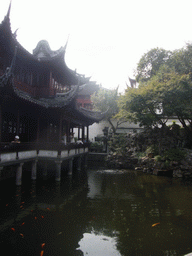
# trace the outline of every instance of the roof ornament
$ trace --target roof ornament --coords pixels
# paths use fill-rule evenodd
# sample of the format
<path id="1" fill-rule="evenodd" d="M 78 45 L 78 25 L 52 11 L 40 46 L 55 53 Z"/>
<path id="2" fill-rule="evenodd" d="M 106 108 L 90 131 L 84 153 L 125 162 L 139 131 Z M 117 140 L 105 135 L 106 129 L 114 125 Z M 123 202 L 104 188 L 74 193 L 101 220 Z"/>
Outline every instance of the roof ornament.
<path id="1" fill-rule="evenodd" d="M 136 80 L 134 79 L 132 79 L 129 77 L 128 76 L 131 88 L 136 88 Z M 127 87 L 129 87 L 128 84 Z"/>
<path id="2" fill-rule="evenodd" d="M 10 2 L 8 10 L 6 16 L 5 15 L 4 19 L 1 24 L 4 24 L 2 23 L 7 24 L 8 24 L 10 28 L 10 14 L 11 8 L 12 0 L 10 0 Z"/>
<path id="3" fill-rule="evenodd" d="M 12 0 L 10 0 L 10 2 L 7 14 L 7 15 L 5 16 L 10 17 L 10 13 L 11 9 Z"/>
<path id="4" fill-rule="evenodd" d="M 69 40 L 70 33 L 69 35 L 68 33 L 68 37 L 65 45 L 64 48 L 66 50 Z"/>
<path id="5" fill-rule="evenodd" d="M 59 50 L 53 51 L 52 51 L 49 44 L 47 40 L 43 40 L 39 41 L 36 47 L 33 51 L 33 55 L 39 60 L 48 60 L 60 57 L 62 57 L 65 50 L 64 46 L 63 48 L 62 46 Z"/>
<path id="6" fill-rule="evenodd" d="M 17 28 L 13 34 L 13 38 L 16 39 L 17 37 L 17 32 L 19 28 Z"/>

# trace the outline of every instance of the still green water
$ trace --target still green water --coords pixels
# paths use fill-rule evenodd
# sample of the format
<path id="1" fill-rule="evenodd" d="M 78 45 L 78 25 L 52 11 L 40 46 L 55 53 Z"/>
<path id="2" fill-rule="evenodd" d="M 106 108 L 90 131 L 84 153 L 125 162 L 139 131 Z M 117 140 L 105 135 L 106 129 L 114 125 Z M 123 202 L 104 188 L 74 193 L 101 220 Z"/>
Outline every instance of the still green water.
<path id="1" fill-rule="evenodd" d="M 23 177 L 25 184 L 17 188 L 12 180 L 0 182 L 0 243 L 2 255 L 37 256 L 35 255 L 64 256 L 82 255 L 99 256 L 143 255 L 160 256 L 183 255 L 192 252 L 192 187 L 189 182 L 163 177 L 158 177 L 132 171 L 100 170 L 88 170 L 86 173 L 82 172 L 71 177 L 63 176 L 61 182 L 56 182 L 52 179 L 44 181 L 39 179 L 35 182 L 31 182 L 29 176 Z"/>

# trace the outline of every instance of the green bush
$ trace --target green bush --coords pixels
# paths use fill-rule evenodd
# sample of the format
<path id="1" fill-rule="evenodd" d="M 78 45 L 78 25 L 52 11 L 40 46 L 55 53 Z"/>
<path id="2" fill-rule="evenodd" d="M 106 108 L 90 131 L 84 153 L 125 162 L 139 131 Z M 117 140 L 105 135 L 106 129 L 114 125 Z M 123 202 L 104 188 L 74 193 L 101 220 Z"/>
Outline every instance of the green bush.
<path id="1" fill-rule="evenodd" d="M 158 155 L 159 153 L 158 147 L 155 145 L 151 145 L 147 147 L 146 152 L 148 154 L 152 153 L 154 156 Z"/>
<path id="2" fill-rule="evenodd" d="M 91 151 L 98 152 L 102 152 L 103 146 L 100 142 L 93 142 L 92 144 L 91 142 L 90 149 Z"/>
<path id="3" fill-rule="evenodd" d="M 178 162 L 182 160 L 185 156 L 185 152 L 180 149 L 176 148 L 171 148 L 173 149 L 170 149 L 166 151 L 165 151 L 163 155 L 164 155 L 165 160 L 174 161 L 178 161 Z"/>
<path id="4" fill-rule="evenodd" d="M 146 152 L 138 152 L 134 155 L 139 159 L 140 159 L 146 156 Z"/>
<path id="5" fill-rule="evenodd" d="M 162 156 L 158 155 L 157 154 L 154 158 L 156 162 L 161 162 L 162 160 Z"/>

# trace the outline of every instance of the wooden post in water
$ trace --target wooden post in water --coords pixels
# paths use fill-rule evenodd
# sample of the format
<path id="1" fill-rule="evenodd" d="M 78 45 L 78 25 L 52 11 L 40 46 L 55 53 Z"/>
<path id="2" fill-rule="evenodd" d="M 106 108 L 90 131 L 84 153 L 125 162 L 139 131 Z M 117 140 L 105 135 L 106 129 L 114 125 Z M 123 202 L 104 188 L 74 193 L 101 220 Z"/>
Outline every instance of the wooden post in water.
<path id="1" fill-rule="evenodd" d="M 1 104 L 0 107 L 0 128 L 2 127 L 2 113 Z M 0 139 L 0 143 L 2 140 L 2 129 L 0 129 Z"/>
<path id="2" fill-rule="evenodd" d="M 43 179 L 46 180 L 47 178 L 47 176 L 48 164 L 46 160 L 43 167 Z"/>
<path id="3" fill-rule="evenodd" d="M 61 168 L 62 160 L 57 160 L 55 161 L 56 165 L 56 170 L 55 181 L 60 181 L 61 179 Z"/>
<path id="4" fill-rule="evenodd" d="M 87 165 L 88 159 L 88 154 L 87 152 L 84 156 L 84 167 L 87 168 L 88 164 Z"/>
<path id="5" fill-rule="evenodd" d="M 22 184 L 22 167 L 24 163 L 20 163 L 17 167 L 16 174 L 16 185 L 18 185 L 18 186 Z"/>
<path id="6" fill-rule="evenodd" d="M 0 167 L 0 181 L 2 176 L 3 167 Z"/>
<path id="7" fill-rule="evenodd" d="M 37 160 L 34 160 L 32 163 L 31 177 L 32 180 L 36 180 L 37 164 Z"/>
<path id="8" fill-rule="evenodd" d="M 77 162 L 78 160 L 77 170 L 80 171 L 81 171 L 81 156 L 79 156 Z"/>
<path id="9" fill-rule="evenodd" d="M 72 175 L 73 171 L 73 158 L 69 159 L 69 170 L 68 174 L 71 175 Z"/>

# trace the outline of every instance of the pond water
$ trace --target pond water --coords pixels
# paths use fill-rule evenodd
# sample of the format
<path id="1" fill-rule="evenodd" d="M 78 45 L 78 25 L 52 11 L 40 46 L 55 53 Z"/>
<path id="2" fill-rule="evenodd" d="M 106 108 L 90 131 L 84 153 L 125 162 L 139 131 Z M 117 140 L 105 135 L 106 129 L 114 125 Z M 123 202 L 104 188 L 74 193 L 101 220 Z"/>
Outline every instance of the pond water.
<path id="1" fill-rule="evenodd" d="M 164 177 L 159 177 L 127 170 L 118 171 L 114 170 L 89 170 L 85 172 L 77 173 L 71 177 L 63 176 L 61 182 L 55 182 L 53 178 L 45 181 L 40 179 L 35 182 L 30 181 L 29 174 L 23 176 L 24 184 L 19 187 L 15 187 L 14 180 L 0 181 L 0 241 L 1 251 L 8 255 L 31 256 L 41 255 L 58 256 L 88 255 L 93 256 L 102 256 L 153 255 L 179 256 L 192 252 L 192 186 L 187 182 L 181 180 Z"/>

